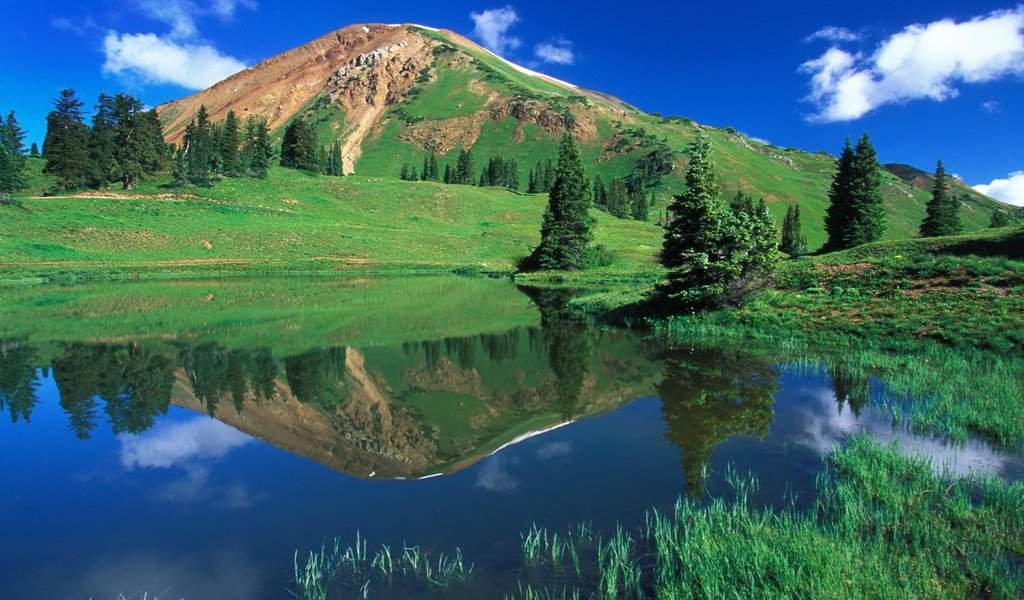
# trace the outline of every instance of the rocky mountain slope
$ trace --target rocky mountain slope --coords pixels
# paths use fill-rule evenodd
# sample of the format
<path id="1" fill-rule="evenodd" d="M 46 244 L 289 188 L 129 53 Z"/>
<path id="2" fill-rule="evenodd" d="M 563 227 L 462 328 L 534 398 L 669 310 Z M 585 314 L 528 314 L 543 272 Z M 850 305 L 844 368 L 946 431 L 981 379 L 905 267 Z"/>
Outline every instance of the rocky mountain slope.
<path id="1" fill-rule="evenodd" d="M 655 221 L 671 195 L 681 189 L 686 146 L 699 131 L 710 136 L 725 194 L 742 191 L 765 198 L 780 221 L 789 203 L 800 203 L 812 245 L 818 243 L 835 158 L 827 153 L 777 147 L 754 140 L 733 129 L 704 126 L 685 118 L 647 114 L 617 99 L 569 84 L 512 64 L 454 32 L 413 25 L 352 25 L 255 65 L 199 93 L 158 107 L 170 142 L 179 141 L 187 123 L 204 104 L 214 120 L 222 120 L 231 109 L 241 116 L 264 116 L 278 136 L 290 119 L 305 118 L 315 122 L 322 143 L 342 142 L 345 172 L 362 175 L 396 177 L 403 164 L 419 165 L 431 152 L 437 154 L 442 170 L 464 149 L 473 149 L 478 169 L 493 155 L 516 160 L 523 189 L 531 166 L 555 157 L 561 132 L 569 130 L 578 138 L 587 167 L 606 182 L 618 177 L 641 182 L 655 197 Z M 890 238 L 915 236 L 929 193 L 923 187 L 886 172 L 884 189 L 888 204 Z M 977 193 L 967 192 L 963 218 L 969 230 L 987 226 L 990 211 L 1002 205 Z"/>

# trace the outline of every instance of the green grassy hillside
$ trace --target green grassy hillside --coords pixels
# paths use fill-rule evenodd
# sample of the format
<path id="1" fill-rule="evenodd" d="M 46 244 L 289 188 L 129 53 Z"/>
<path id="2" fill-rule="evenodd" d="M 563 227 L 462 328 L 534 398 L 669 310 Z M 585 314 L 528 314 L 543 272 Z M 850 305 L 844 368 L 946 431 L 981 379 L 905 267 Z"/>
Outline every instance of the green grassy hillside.
<path id="1" fill-rule="evenodd" d="M 34 187 L 18 206 L 0 205 L 0 278 L 46 277 L 104 270 L 128 275 L 147 272 L 266 271 L 410 270 L 449 271 L 456 268 L 508 272 L 536 245 L 547 197 L 518 194 L 504 190 L 357 176 L 342 178 L 314 177 L 290 169 L 274 168 L 266 180 L 225 179 L 212 188 L 167 189 L 165 180 L 144 182 L 128 197 L 112 190 L 61 197 L 33 197 L 48 185 L 38 173 L 42 161 L 32 161 Z M 654 272 L 662 232 L 656 225 L 618 219 L 599 213 L 596 242 L 604 244 L 618 257 L 607 273 Z"/>

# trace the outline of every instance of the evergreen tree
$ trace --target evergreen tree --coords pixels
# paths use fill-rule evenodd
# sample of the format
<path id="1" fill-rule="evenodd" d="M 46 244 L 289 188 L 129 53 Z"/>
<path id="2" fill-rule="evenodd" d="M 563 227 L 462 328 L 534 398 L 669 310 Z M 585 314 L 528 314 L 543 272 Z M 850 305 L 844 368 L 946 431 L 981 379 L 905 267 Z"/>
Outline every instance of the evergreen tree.
<path id="1" fill-rule="evenodd" d="M 222 128 L 219 143 L 220 147 L 221 169 L 222 173 L 231 176 L 239 175 L 242 170 L 240 153 L 242 141 L 242 134 L 240 124 L 234 111 L 230 110 L 227 115 Z"/>
<path id="2" fill-rule="evenodd" d="M 1011 225 L 1011 219 L 1010 215 L 1007 211 L 1000 209 L 996 209 L 991 214 L 989 226 L 991 228 L 999 228 L 1006 227 Z"/>
<path id="3" fill-rule="evenodd" d="M 585 268 L 592 260 L 589 245 L 593 238 L 592 228 L 595 222 L 588 212 L 591 202 L 590 186 L 580 158 L 578 147 L 571 134 L 566 131 L 561 142 L 558 162 L 541 230 L 541 241 L 533 256 L 538 267 L 545 270 L 573 270 Z"/>
<path id="4" fill-rule="evenodd" d="M 269 129 L 266 119 L 251 116 L 246 119 L 245 132 L 245 137 L 240 150 L 240 156 L 241 168 L 245 174 L 253 177 L 262 178 L 266 177 L 271 162 L 272 154 Z"/>
<path id="5" fill-rule="evenodd" d="M 323 166 L 319 143 L 314 125 L 304 119 L 300 118 L 292 121 L 286 128 L 283 137 L 280 162 L 281 166 L 295 168 L 313 174 L 317 174 L 321 172 Z"/>
<path id="6" fill-rule="evenodd" d="M 32 142 L 31 146 L 30 155 L 33 157 L 39 157 L 40 153 L 38 145 L 36 142 Z"/>
<path id="7" fill-rule="evenodd" d="M 452 170 L 451 165 L 446 163 L 444 176 L 443 183 L 450 184 L 454 183 L 453 178 L 453 174 Z"/>
<path id="8" fill-rule="evenodd" d="M 595 207 L 606 211 L 608 207 L 608 193 L 599 174 L 595 179 L 593 194 L 593 203 Z"/>
<path id="9" fill-rule="evenodd" d="M 631 203 L 631 215 L 634 220 L 642 221 L 646 222 L 649 218 L 649 206 L 647 201 L 646 192 L 639 190 L 632 194 Z"/>
<path id="10" fill-rule="evenodd" d="M 440 173 L 436 153 L 431 152 L 428 163 L 428 173 L 427 180 L 436 182 L 440 182 Z"/>
<path id="11" fill-rule="evenodd" d="M 608 212 L 620 218 L 625 218 L 627 214 L 627 210 L 629 199 L 628 189 L 624 180 L 617 178 L 612 180 L 609 190 L 608 190 L 606 203 Z"/>
<path id="12" fill-rule="evenodd" d="M 455 170 L 453 176 L 453 183 L 465 185 L 474 185 L 476 181 L 474 161 L 471 150 L 460 150 L 457 160 Z"/>
<path id="13" fill-rule="evenodd" d="M 551 191 L 554 185 L 557 176 L 556 169 L 552 161 L 549 158 L 544 168 L 544 177 L 541 192 L 546 193 Z"/>
<path id="14" fill-rule="evenodd" d="M 107 180 L 121 182 L 123 191 L 131 190 L 135 182 L 156 173 L 164 168 L 165 144 L 161 123 L 155 110 L 145 111 L 141 102 L 135 98 L 125 94 L 118 94 L 112 99 L 108 128 L 105 134 L 110 143 L 108 162 L 104 169 Z"/>
<path id="15" fill-rule="evenodd" d="M 424 181 L 428 181 L 430 177 L 430 164 L 429 157 L 424 156 L 422 168 L 420 175 L 420 180 Z"/>
<path id="16" fill-rule="evenodd" d="M 409 175 L 410 171 L 408 163 L 403 163 L 400 173 L 400 180 L 405 181 L 409 181 Z"/>
<path id="17" fill-rule="evenodd" d="M 528 174 L 528 183 L 527 194 L 534 194 L 538 193 L 537 180 L 536 174 L 534 169 L 530 167 Z"/>
<path id="18" fill-rule="evenodd" d="M 43 152 L 47 162 L 42 172 L 54 177 L 55 183 L 52 191 L 65 191 L 86 186 L 91 178 L 93 167 L 89 154 L 89 143 L 90 131 L 84 120 L 82 109 L 83 104 L 75 95 L 74 89 L 63 89 L 54 104 L 54 110 L 47 115 L 47 131 L 44 141 Z"/>
<path id="19" fill-rule="evenodd" d="M 676 195 L 669 209 L 672 217 L 666 228 L 660 261 L 668 271 L 666 281 L 658 285 L 657 290 L 662 297 L 685 309 L 700 309 L 716 305 L 725 293 L 725 286 L 739 274 L 736 265 L 729 260 L 727 249 L 729 241 L 728 214 L 720 199 L 720 188 L 710 159 L 711 147 L 707 137 L 701 133 L 689 146 L 690 161 L 685 178 L 686 188 L 684 194 Z"/>
<path id="20" fill-rule="evenodd" d="M 731 217 L 727 222 L 726 242 L 725 247 L 728 253 L 728 260 L 733 263 L 738 272 L 736 277 L 726 283 L 724 293 L 720 301 L 725 304 L 741 304 L 747 295 L 764 285 L 776 267 L 778 242 L 775 224 L 763 198 L 755 205 L 751 197 L 739 192 L 731 205 Z"/>
<path id="21" fill-rule="evenodd" d="M 848 248 L 879 240 L 884 230 L 884 209 L 881 191 L 881 168 L 877 160 L 877 156 L 868 135 L 864 133 L 854 150 L 848 140 L 837 163 L 837 170 L 829 193 L 830 203 L 825 222 L 828 239 L 824 249 L 831 251 Z"/>
<path id="22" fill-rule="evenodd" d="M 341 153 L 341 145 L 340 141 L 335 141 L 327 150 L 327 162 L 325 170 L 325 175 L 339 177 L 344 175 L 343 166 L 343 161 Z"/>
<path id="23" fill-rule="evenodd" d="M 18 123 L 13 110 L 7 116 L 6 121 L 0 116 L 0 195 L 9 195 L 24 188 L 27 182 L 25 173 L 26 161 L 24 154 L 24 143 L 25 133 Z"/>
<path id="24" fill-rule="evenodd" d="M 926 207 L 926 216 L 920 227 L 920 236 L 925 237 L 955 235 L 962 232 L 963 228 L 959 213 L 960 209 L 960 200 L 954 195 L 945 172 L 941 159 L 937 165 L 931 198 Z"/>
<path id="25" fill-rule="evenodd" d="M 807 238 L 802 233 L 802 228 L 800 220 L 800 209 L 799 205 L 790 205 L 787 210 L 783 225 L 782 234 L 782 240 L 780 246 L 781 251 L 793 257 L 797 257 L 807 254 Z"/>
<path id="26" fill-rule="evenodd" d="M 190 184 L 205 186 L 213 185 L 216 174 L 216 167 L 219 150 L 214 140 L 214 126 L 210 121 L 205 105 L 201 105 L 196 116 L 186 127 L 181 146 L 177 153 L 174 172 L 176 185 Z"/>

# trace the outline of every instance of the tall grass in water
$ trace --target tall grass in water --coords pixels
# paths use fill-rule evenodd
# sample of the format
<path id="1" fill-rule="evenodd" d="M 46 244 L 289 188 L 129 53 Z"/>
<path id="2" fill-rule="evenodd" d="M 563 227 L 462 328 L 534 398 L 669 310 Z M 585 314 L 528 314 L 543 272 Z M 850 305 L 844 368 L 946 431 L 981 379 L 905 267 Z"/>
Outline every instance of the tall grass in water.
<path id="1" fill-rule="evenodd" d="M 670 511 L 651 511 L 642 530 L 633 536 L 618 527 L 611 537 L 596 539 L 597 553 L 576 581 L 533 581 L 509 599 L 560 598 L 571 593 L 596 600 L 643 598 L 670 600 L 697 598 L 1018 598 L 1024 584 L 1024 486 L 978 476 L 958 479 L 936 476 L 926 460 L 903 457 L 892 447 L 883 447 L 859 435 L 827 459 L 817 483 L 818 499 L 812 509 L 799 511 L 793 508 L 753 510 L 747 500 L 758 489 L 756 480 L 728 472 L 735 496 L 732 500 L 717 499 L 704 504 L 681 499 Z"/>
<path id="2" fill-rule="evenodd" d="M 453 585 L 467 583 L 472 579 L 473 563 L 467 564 L 460 549 L 456 548 L 453 555 L 442 553 L 435 558 L 422 551 L 418 546 L 403 546 L 401 554 L 392 551 L 391 547 L 384 545 L 370 554 L 367 542 L 357 533 L 355 545 L 342 547 L 341 538 L 334 538 L 329 544 L 326 540 L 319 551 L 311 551 L 308 557 L 301 561 L 296 551 L 294 563 L 294 595 L 301 600 L 325 600 L 336 597 L 335 590 L 347 590 L 347 594 L 360 598 L 369 598 L 371 589 L 379 586 L 390 587 L 397 579 L 411 589 L 435 589 L 443 591 Z"/>

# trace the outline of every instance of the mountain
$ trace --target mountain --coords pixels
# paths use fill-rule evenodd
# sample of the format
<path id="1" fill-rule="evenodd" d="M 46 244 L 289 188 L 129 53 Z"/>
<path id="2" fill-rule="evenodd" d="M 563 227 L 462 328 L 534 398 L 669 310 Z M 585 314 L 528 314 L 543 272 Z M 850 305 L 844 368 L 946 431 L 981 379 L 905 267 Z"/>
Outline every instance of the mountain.
<path id="1" fill-rule="evenodd" d="M 241 116 L 265 116 L 278 138 L 288 122 L 298 117 L 314 120 L 323 143 L 342 141 L 344 171 L 370 177 L 396 177 L 404 164 L 418 166 L 429 153 L 436 153 L 441 165 L 453 165 L 460 150 L 472 148 L 478 169 L 494 154 L 516 161 L 523 188 L 532 165 L 555 157 L 561 132 L 571 130 L 580 142 L 582 155 L 592 173 L 607 182 L 616 177 L 639 183 L 656 195 L 655 216 L 663 209 L 669 196 L 682 188 L 686 146 L 699 131 L 710 136 L 724 192 L 729 196 L 741 190 L 766 199 L 779 222 L 789 203 L 800 203 L 811 247 L 824 242 L 822 226 L 835 157 L 827 153 L 777 147 L 750 138 L 731 128 L 709 127 L 684 118 L 645 113 L 616 98 L 569 84 L 510 63 L 454 32 L 415 25 L 352 25 L 255 65 L 199 93 L 158 107 L 169 141 L 179 141 L 189 121 L 203 104 L 216 122 L 232 110 Z M 889 216 L 887 236 L 894 238 L 915 236 L 929 196 L 927 189 L 887 172 L 883 182 Z M 990 212 L 1002 204 L 972 192 L 963 212 L 968 230 L 987 227 Z"/>

